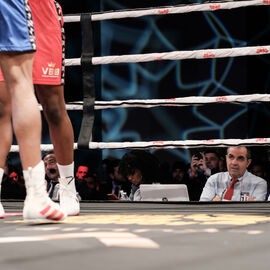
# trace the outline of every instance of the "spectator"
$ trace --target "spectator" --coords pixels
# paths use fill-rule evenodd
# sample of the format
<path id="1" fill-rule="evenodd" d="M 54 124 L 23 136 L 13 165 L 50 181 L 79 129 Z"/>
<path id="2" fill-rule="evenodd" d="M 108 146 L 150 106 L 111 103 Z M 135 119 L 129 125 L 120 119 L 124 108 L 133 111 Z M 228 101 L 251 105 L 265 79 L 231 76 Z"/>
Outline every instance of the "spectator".
<path id="1" fill-rule="evenodd" d="M 214 173 L 220 172 L 220 159 L 219 155 L 215 150 L 209 149 L 210 150 L 206 150 L 203 155 L 204 155 L 205 159 L 206 175 L 210 176 L 211 175 L 216 174 Z"/>
<path id="2" fill-rule="evenodd" d="M 200 174 L 206 175 L 206 179 L 207 178 L 211 175 L 216 173 L 220 171 L 219 167 L 220 165 L 220 158 L 217 152 L 209 149 L 209 150 L 198 152 L 192 155 L 192 158 L 190 166 L 190 173 L 191 177 L 196 177 Z"/>
<path id="3" fill-rule="evenodd" d="M 105 178 L 102 184 L 101 189 L 102 190 L 107 194 L 109 199 L 114 199 L 120 197 L 120 192 L 123 191 L 129 194 L 131 186 L 130 182 L 128 182 L 126 178 L 122 176 L 119 172 L 119 167 L 120 159 L 107 159 L 107 160 L 103 162 L 106 163 L 105 170 Z"/>
<path id="4" fill-rule="evenodd" d="M 160 183 L 159 175 L 160 177 L 159 170 L 159 162 L 157 158 L 152 154 L 143 150 L 132 150 L 123 156 L 120 162 L 119 167 L 119 173 L 123 175 L 126 179 L 132 183 L 130 195 L 129 200 L 133 201 L 137 201 L 141 200 L 141 196 L 139 186 L 140 188 L 140 184 L 145 184 Z"/>
<path id="5" fill-rule="evenodd" d="M 203 189 L 209 176 L 210 176 L 215 173 L 219 172 L 219 163 L 220 159 L 218 153 L 211 149 L 207 149 L 209 150 L 199 152 L 195 152 L 192 156 L 190 165 L 190 169 L 188 170 L 189 176 L 189 182 L 188 187 L 190 199 L 192 201 L 198 201 L 200 198 Z"/>
<path id="6" fill-rule="evenodd" d="M 203 157 L 201 153 L 197 153 L 192 155 L 191 160 L 190 167 L 188 171 L 189 181 L 188 187 L 190 200 L 193 201 L 198 201 L 207 180 L 207 177 L 204 172 L 205 172 L 203 168 L 206 167 Z M 204 166 L 203 164 L 204 161 Z"/>
<path id="7" fill-rule="evenodd" d="M 17 167 L 13 166 L 8 166 L 7 173 L 7 175 L 4 175 L 3 179 L 2 188 L 2 198 L 7 199 L 25 199 L 26 193 L 24 180 L 22 174 L 22 173 Z"/>
<path id="8" fill-rule="evenodd" d="M 9 175 L 9 178 L 16 182 L 17 182 L 19 178 L 18 173 L 13 171 L 13 173 L 12 171 Z"/>
<path id="9" fill-rule="evenodd" d="M 227 168 L 226 164 L 226 160 L 224 156 L 220 156 L 219 159 L 219 172 L 224 172 L 227 170 L 226 166 Z"/>
<path id="10" fill-rule="evenodd" d="M 100 180 L 97 174 L 95 173 L 88 172 L 83 178 L 85 185 L 84 191 L 83 191 L 82 195 L 82 199 L 85 200 L 103 200 L 107 199 L 107 198 L 106 194 L 101 191 L 100 188 Z"/>
<path id="11" fill-rule="evenodd" d="M 51 152 L 47 154 L 43 157 L 44 164 L 45 166 L 45 178 L 47 182 L 47 191 L 49 195 L 50 198 L 54 200 L 59 200 L 59 189 L 60 187 L 59 180 L 58 180 L 60 176 L 59 173 L 56 158 L 55 154 L 52 152 Z"/>
<path id="12" fill-rule="evenodd" d="M 171 174 L 171 181 L 169 181 L 173 184 L 185 184 L 187 185 L 189 181 L 188 180 L 187 167 L 185 163 L 183 162 L 178 161 L 173 164 Z"/>
<path id="13" fill-rule="evenodd" d="M 266 172 L 265 166 L 260 162 L 256 161 L 257 162 L 252 162 L 249 168 L 249 171 L 253 174 L 266 180 L 267 173 Z"/>
<path id="14" fill-rule="evenodd" d="M 89 169 L 87 166 L 81 165 L 80 165 L 77 170 L 76 175 L 77 179 L 82 180 L 83 180 L 83 177 L 88 173 Z"/>
<path id="15" fill-rule="evenodd" d="M 240 146 L 236 147 L 231 147 L 227 149 L 226 161 L 227 163 L 227 172 L 221 172 L 211 176 L 207 181 L 200 198 L 201 201 L 218 201 L 225 200 L 242 201 L 253 200 L 260 201 L 265 200 L 266 196 L 267 189 L 267 185 L 265 180 L 252 174 L 247 171 L 247 169 L 251 162 L 251 155 L 249 150 L 247 147 Z"/>
<path id="16" fill-rule="evenodd" d="M 253 174 L 266 180 L 267 184 L 267 193 L 266 198 L 267 200 L 270 194 L 270 179 L 268 178 L 267 169 L 267 165 L 259 161 L 254 161 L 256 162 L 252 162 L 249 168 L 249 171 Z"/>

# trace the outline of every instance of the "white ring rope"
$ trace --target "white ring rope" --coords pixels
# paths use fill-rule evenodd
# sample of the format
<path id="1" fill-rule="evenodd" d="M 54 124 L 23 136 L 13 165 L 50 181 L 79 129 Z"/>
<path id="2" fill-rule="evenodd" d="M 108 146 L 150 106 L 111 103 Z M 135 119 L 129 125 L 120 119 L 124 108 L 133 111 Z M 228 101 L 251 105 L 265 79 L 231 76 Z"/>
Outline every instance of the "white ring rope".
<path id="1" fill-rule="evenodd" d="M 221 139 L 199 140 L 193 140 L 171 141 L 161 141 L 139 142 L 112 142 L 108 143 L 102 142 L 89 142 L 89 150 L 98 149 L 144 149 L 148 148 L 159 149 L 164 149 L 187 148 L 214 147 L 222 147 L 239 146 L 243 145 L 248 146 L 270 146 L 270 138 L 254 138 L 252 139 Z M 53 150 L 53 144 L 41 144 L 41 151 L 49 151 Z M 9 152 L 19 152 L 19 146 L 13 144 Z M 77 143 L 74 143 L 74 150 L 78 149 Z"/>
<path id="2" fill-rule="evenodd" d="M 148 8 L 143 8 L 139 9 L 129 10 L 111 11 L 99 13 L 94 13 L 90 16 L 92 21 L 98 21 L 115 19 L 128 18 L 132 18 L 150 15 L 157 15 L 176 14 L 193 12 L 202 11 L 214 11 L 224 9 L 231 9 L 243 7 L 253 6 L 270 5 L 270 0 L 251 0 L 249 1 L 239 1 L 217 2 L 212 2 L 200 4 L 195 4 L 176 6 Z M 80 15 L 65 15 L 64 18 L 65 23 L 74 22 L 80 22 Z"/>
<path id="3" fill-rule="evenodd" d="M 270 46 L 269 45 L 265 46 L 254 46 L 234 48 L 208 49 L 202 50 L 178 51 L 158 53 L 137 54 L 129 55 L 121 55 L 97 57 L 92 57 L 92 64 L 95 65 L 105 64 L 126 63 L 148 62 L 150 61 L 173 60 L 196 59 L 222 58 L 229 57 L 233 57 L 253 55 L 257 55 L 270 54 Z M 66 59 L 65 64 L 67 66 L 73 66 L 80 65 L 80 58 L 75 58 L 73 59 Z"/>
<path id="4" fill-rule="evenodd" d="M 161 106 L 170 106 L 174 107 L 200 105 L 218 103 L 233 103 L 238 104 L 242 103 L 265 102 L 270 102 L 270 94 L 252 94 L 248 95 L 237 95 L 223 96 L 205 97 L 201 97 L 195 96 L 178 98 L 160 99 L 150 99 L 140 100 L 136 99 L 128 100 L 101 101 L 95 101 L 94 109 L 97 110 L 107 109 L 122 108 L 138 107 L 145 108 L 149 108 Z M 66 105 L 67 110 L 83 110 L 83 104 L 82 100 L 77 102 L 72 102 Z M 38 108 L 42 109 L 40 104 Z"/>

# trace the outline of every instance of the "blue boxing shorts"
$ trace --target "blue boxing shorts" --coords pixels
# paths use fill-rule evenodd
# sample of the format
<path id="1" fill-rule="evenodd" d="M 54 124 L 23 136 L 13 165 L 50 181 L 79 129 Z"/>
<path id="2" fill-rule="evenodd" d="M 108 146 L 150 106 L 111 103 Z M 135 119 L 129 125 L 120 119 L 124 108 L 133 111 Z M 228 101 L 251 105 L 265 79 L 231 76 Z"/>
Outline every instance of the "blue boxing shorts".
<path id="1" fill-rule="evenodd" d="M 26 51 L 31 51 L 36 50 L 36 43 L 34 29 L 31 12 L 30 8 L 28 4 L 28 0 L 13 0 L 3 1 L 1 0 L 0 9 L 0 51 L 4 52 L 15 51 L 21 52 Z"/>

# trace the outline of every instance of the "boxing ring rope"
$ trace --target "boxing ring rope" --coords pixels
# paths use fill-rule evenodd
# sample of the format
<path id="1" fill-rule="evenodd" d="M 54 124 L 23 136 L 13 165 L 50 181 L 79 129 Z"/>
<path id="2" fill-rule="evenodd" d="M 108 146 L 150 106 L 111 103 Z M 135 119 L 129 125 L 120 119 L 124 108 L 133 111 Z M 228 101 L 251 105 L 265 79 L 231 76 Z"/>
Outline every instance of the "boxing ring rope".
<path id="1" fill-rule="evenodd" d="M 146 149 L 150 148 L 155 149 L 165 149 L 188 148 L 215 147 L 245 146 L 270 146 L 270 138 L 253 138 L 251 139 L 220 139 L 198 140 L 188 140 L 160 141 L 138 142 L 112 142 L 108 143 L 102 142 L 89 142 L 89 150 L 100 149 L 98 150 L 107 149 Z M 53 144 L 41 144 L 41 151 L 49 151 L 53 150 Z M 20 148 L 16 145 L 12 145 L 10 152 L 18 152 Z M 78 149 L 78 144 L 74 142 L 74 150 Z"/>
<path id="2" fill-rule="evenodd" d="M 182 51 L 178 51 L 158 53 L 137 54 L 129 55 L 112 56 L 92 57 L 92 65 L 108 64 L 125 63 L 132 63 L 145 62 L 167 60 L 173 60 L 196 59 L 223 58 L 227 57 L 231 57 L 248 56 L 255 55 L 270 54 L 270 45 L 266 46 L 254 46 L 234 48 L 210 49 L 200 50 Z M 80 58 L 75 58 L 73 59 L 66 59 L 65 64 L 67 66 L 73 66 L 80 65 Z"/>
<path id="3" fill-rule="evenodd" d="M 94 13 L 90 16 L 92 21 L 97 21 L 117 19 L 126 18 L 132 18 L 145 16 L 152 15 L 157 15 L 176 14 L 193 12 L 204 11 L 215 11 L 225 9 L 232 9 L 244 7 L 255 6 L 270 5 L 270 0 L 250 0 L 248 1 L 238 1 L 216 2 L 212 2 L 200 4 L 195 4 L 176 6 L 163 7 L 147 8 L 132 10 L 110 11 L 106 12 Z M 65 23 L 74 22 L 80 22 L 80 16 L 76 15 L 65 15 L 64 18 Z"/>
<path id="4" fill-rule="evenodd" d="M 138 107 L 143 108 L 149 108 L 161 106 L 173 106 L 177 107 L 186 106 L 213 104 L 220 103 L 230 103 L 239 104 L 243 103 L 264 102 L 270 102 L 270 94 L 252 94 L 248 95 L 235 95 L 225 96 L 203 97 L 199 97 L 195 96 L 191 97 L 173 98 L 165 99 L 151 99 L 141 100 L 137 99 L 127 100 L 102 101 L 95 101 L 94 109 L 97 110 L 107 109 L 122 108 Z M 82 101 L 73 102 L 66 104 L 67 110 L 82 110 L 83 106 Z"/>
<path id="5" fill-rule="evenodd" d="M 181 51 L 158 53 L 114 56 L 92 57 L 88 63 L 90 65 L 121 63 L 157 61 L 163 60 L 202 59 L 228 57 L 269 54 L 270 50 L 270 46 L 255 46 L 251 47 L 213 49 L 186 51 Z M 270 95 L 264 94 L 255 94 L 251 95 L 238 95 L 214 97 L 192 97 L 161 99 L 137 100 L 94 101 L 94 110 L 124 107 L 140 107 L 149 108 L 159 106 L 177 106 L 202 105 L 216 103 L 237 103 L 235 104 L 254 102 L 269 102 Z M 220 139 L 198 140 L 162 141 L 138 142 L 112 142 L 108 143 L 102 142 L 89 142 L 89 149 L 143 149 L 147 148 L 162 149 L 185 148 L 214 147 L 225 147 L 241 145 L 250 146 L 265 146 L 270 145 L 270 138 L 254 138 L 252 139 Z M 92 21 L 137 17 L 149 15 L 160 15 L 182 13 L 197 11 L 214 11 L 222 9 L 228 9 L 251 6 L 270 5 L 270 0 L 252 0 L 248 1 L 239 1 L 215 2 L 204 4 L 196 4 L 181 6 L 130 10 L 126 10 L 91 14 L 89 15 Z M 81 57 L 74 59 L 66 59 L 65 66 L 70 66 L 81 65 Z M 71 103 L 66 105 L 68 110 L 81 110 L 83 107 L 82 102 Z M 70 22 L 77 22 L 81 20 L 81 16 L 73 15 L 71 16 L 64 16 L 65 23 Z M 53 145 L 49 145 L 41 144 L 42 151 L 48 151 L 53 149 Z M 19 147 L 12 145 L 10 152 L 18 152 Z M 78 144 L 74 142 L 74 149 L 78 149 Z"/>

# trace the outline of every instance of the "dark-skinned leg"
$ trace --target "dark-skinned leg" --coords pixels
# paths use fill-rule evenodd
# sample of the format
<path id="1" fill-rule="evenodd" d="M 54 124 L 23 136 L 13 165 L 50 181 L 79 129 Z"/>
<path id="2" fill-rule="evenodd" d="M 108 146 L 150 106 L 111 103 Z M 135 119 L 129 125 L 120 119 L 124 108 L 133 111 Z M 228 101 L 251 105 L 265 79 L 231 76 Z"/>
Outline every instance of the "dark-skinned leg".
<path id="1" fill-rule="evenodd" d="M 54 150 L 58 164 L 63 165 L 68 165 L 72 163 L 74 159 L 74 153 L 73 149 L 74 139 L 74 135 L 72 125 L 66 110 L 64 96 L 64 91 L 62 85 L 57 86 L 51 85 L 36 85 L 36 92 L 40 102 L 43 108 L 45 118 L 46 118 L 49 128 L 50 136 L 52 143 L 54 146 Z"/>
<path id="2" fill-rule="evenodd" d="M 36 92 L 43 109 L 44 115 L 47 121 L 49 128 L 50 137 L 53 144 L 60 176 L 59 180 L 60 184 L 60 206 L 70 215 L 77 215 L 79 212 L 79 204 L 76 196 L 76 192 L 74 176 L 74 152 L 73 148 L 74 144 L 74 137 L 73 128 L 65 107 L 64 92 L 64 87 L 61 85 L 36 85 Z"/>

